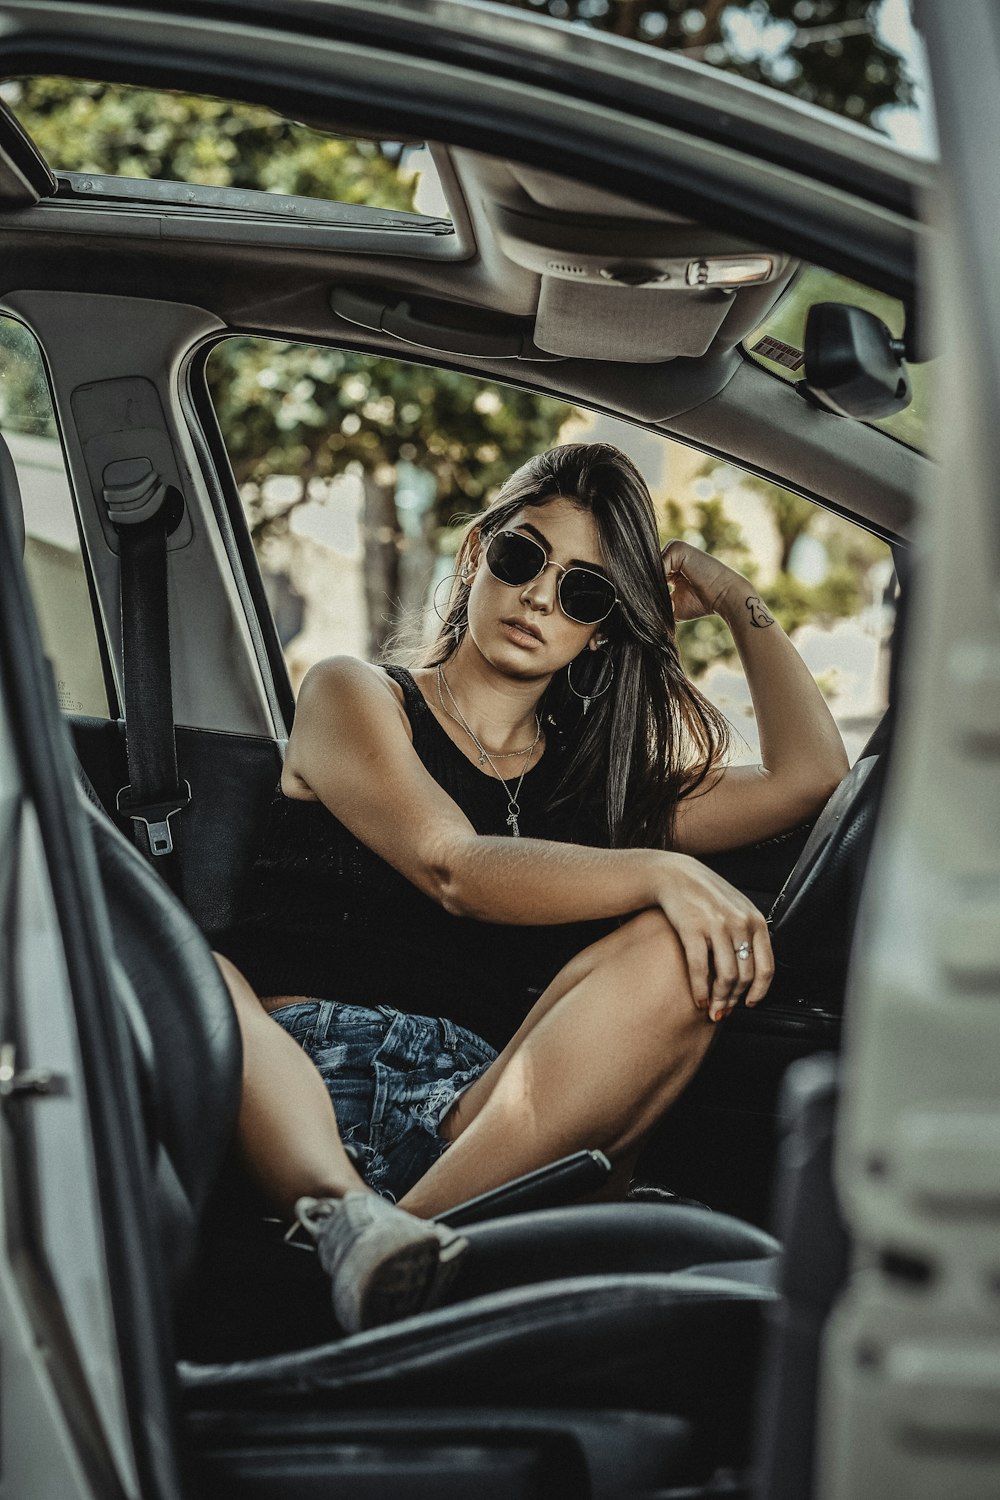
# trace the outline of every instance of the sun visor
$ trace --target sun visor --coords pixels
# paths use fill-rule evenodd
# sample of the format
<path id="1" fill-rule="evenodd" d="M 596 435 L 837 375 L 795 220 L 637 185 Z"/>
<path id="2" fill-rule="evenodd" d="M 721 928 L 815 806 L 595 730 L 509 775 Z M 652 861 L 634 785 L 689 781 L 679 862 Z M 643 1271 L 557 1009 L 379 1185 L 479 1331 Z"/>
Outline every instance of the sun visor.
<path id="1" fill-rule="evenodd" d="M 695 358 L 705 353 L 726 316 L 732 299 L 719 292 L 708 299 L 681 294 L 668 299 L 656 291 L 581 285 L 547 276 L 542 280 L 534 336 L 539 348 L 567 357 L 624 362 L 656 362 L 681 355 Z"/>
<path id="2" fill-rule="evenodd" d="M 724 326 L 734 344 L 778 296 L 793 269 L 787 256 L 687 222 L 642 222 L 525 211 L 499 205 L 494 208 L 497 238 L 506 257 L 541 276 L 535 333 L 536 346 L 562 357 L 638 362 L 704 355 Z"/>
<path id="3" fill-rule="evenodd" d="M 664 295 L 661 291 L 644 288 L 580 284 L 553 277 L 542 278 L 533 342 L 540 348 L 556 356 L 630 363 L 651 363 L 677 357 L 699 358 L 719 339 L 728 347 L 734 346 L 757 323 L 784 287 L 791 272 L 788 268 L 779 282 L 741 292 L 705 291 Z"/>

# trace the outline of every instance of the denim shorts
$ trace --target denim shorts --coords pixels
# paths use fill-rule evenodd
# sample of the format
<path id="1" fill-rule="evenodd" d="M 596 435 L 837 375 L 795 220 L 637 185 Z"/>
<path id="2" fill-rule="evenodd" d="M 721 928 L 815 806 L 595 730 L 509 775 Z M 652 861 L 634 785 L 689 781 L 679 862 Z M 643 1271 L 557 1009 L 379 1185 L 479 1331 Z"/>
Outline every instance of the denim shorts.
<path id="1" fill-rule="evenodd" d="M 449 1143 L 438 1134 L 440 1124 L 460 1094 L 479 1078 L 498 1054 L 474 1033 L 448 1020 L 405 1014 L 386 1006 L 371 1008 L 329 1001 L 309 1000 L 281 1007 L 270 1014 L 302 1046 L 322 1076 L 334 1105 L 341 1137 L 360 1174 L 373 1189 L 395 1200 L 402 1196 L 441 1155 Z"/>

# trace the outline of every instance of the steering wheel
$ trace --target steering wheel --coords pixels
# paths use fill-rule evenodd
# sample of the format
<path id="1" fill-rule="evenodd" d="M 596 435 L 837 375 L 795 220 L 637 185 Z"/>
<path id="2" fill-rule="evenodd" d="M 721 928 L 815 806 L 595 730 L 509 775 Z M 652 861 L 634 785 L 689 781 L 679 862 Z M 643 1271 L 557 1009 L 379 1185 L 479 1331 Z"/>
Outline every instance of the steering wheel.
<path id="1" fill-rule="evenodd" d="M 769 998 L 802 1000 L 818 1008 L 841 1009 L 846 979 L 857 896 L 865 869 L 880 794 L 882 757 L 873 753 L 859 760 L 838 787 L 819 816 L 768 917 L 776 965 L 775 978 Z"/>

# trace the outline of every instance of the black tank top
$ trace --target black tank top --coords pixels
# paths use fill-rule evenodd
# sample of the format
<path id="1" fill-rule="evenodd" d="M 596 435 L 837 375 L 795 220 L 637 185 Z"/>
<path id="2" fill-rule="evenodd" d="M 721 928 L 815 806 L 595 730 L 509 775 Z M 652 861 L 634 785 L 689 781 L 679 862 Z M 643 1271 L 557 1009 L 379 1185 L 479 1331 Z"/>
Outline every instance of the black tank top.
<path id="1" fill-rule="evenodd" d="M 356 838 L 321 802 L 285 798 L 279 785 L 270 804 L 260 851 L 247 882 L 240 922 L 219 946 L 239 966 L 259 995 L 303 995 L 368 1006 L 383 1004 L 411 1013 L 445 1017 L 469 1028 L 499 1049 L 508 1041 L 542 990 L 571 956 L 614 926 L 614 922 L 532 926 L 499 925 L 451 915 Z M 505 787 L 472 764 L 438 723 L 408 670 L 390 666 L 386 671 L 402 688 L 415 751 L 431 775 L 462 809 L 479 834 L 509 836 Z M 519 795 L 521 836 L 597 844 L 593 826 L 571 809 L 547 809 L 558 784 L 563 756 L 553 733 L 539 762 L 525 775 Z"/>

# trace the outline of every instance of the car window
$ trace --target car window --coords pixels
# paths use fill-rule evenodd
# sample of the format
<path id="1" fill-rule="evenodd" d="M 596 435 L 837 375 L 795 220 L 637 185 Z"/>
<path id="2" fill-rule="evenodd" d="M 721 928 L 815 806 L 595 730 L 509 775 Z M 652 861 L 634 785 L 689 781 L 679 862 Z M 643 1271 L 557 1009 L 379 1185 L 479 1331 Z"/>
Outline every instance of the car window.
<path id="1" fill-rule="evenodd" d="M 36 339 L 24 325 L 10 317 L 0 317 L 0 427 L 15 464 L 25 518 L 25 567 L 38 618 L 44 647 L 53 669 L 60 706 L 67 712 L 107 718 L 108 700 L 90 592 L 63 453 L 56 427 L 43 359 Z"/>
<path id="2" fill-rule="evenodd" d="M 279 215 L 283 220 L 344 222 L 342 205 L 428 216 L 441 220 L 441 230 L 450 230 L 448 211 L 431 155 L 421 143 L 354 139 L 310 127 L 263 106 L 216 97 L 102 81 L 40 75 L 4 79 L 0 93 L 59 179 L 59 196 L 82 199 L 121 198 L 173 203 L 195 213 L 199 208 L 245 215 Z"/>
<path id="3" fill-rule="evenodd" d="M 533 453 L 560 442 L 598 440 L 614 443 L 632 457 L 649 482 L 663 542 L 678 536 L 718 554 L 748 577 L 795 641 L 836 715 L 853 761 L 886 706 L 887 647 L 896 590 L 891 555 L 886 543 L 806 499 L 674 441 L 561 401 L 474 377 L 350 351 L 240 337 L 220 343 L 208 362 L 209 383 L 294 689 L 314 661 L 341 652 L 375 660 L 402 630 L 409 641 L 435 629 L 435 588 L 442 600 L 464 519 L 483 507 L 509 472 Z M 739 732 L 738 757 L 749 762 L 759 758 L 748 691 L 725 625 L 714 617 L 681 625 L 678 637 L 687 669 Z"/>

